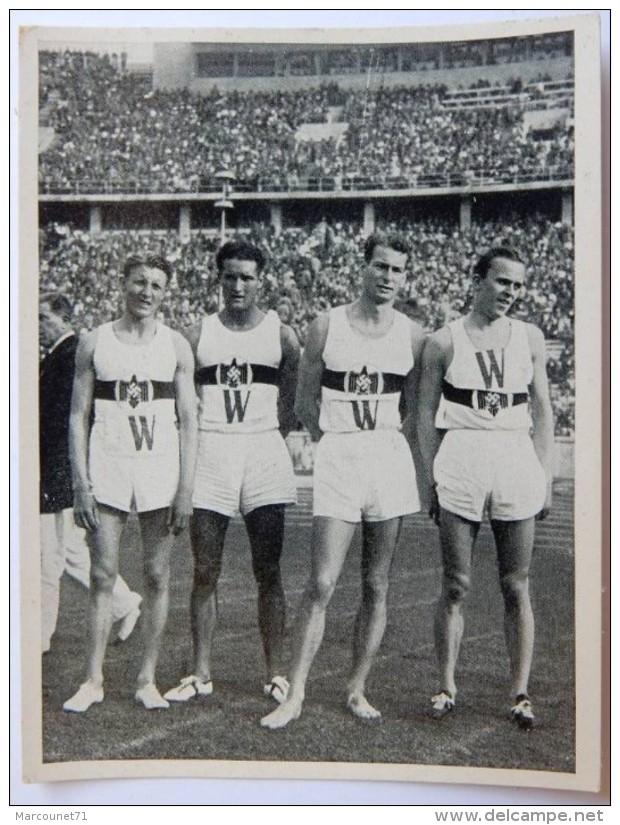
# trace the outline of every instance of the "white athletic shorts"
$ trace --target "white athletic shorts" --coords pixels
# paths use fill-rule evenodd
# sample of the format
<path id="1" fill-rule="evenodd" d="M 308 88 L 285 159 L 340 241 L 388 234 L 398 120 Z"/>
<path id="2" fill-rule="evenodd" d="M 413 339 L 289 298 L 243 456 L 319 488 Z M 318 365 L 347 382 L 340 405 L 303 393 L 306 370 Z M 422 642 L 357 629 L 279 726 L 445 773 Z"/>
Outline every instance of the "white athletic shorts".
<path id="1" fill-rule="evenodd" d="M 347 522 L 382 521 L 417 512 L 420 508 L 415 470 L 410 449 L 401 431 L 385 429 L 347 433 L 325 433 L 318 443 L 314 468 L 314 515 L 336 518 Z"/>
<path id="2" fill-rule="evenodd" d="M 546 474 L 536 454 L 529 433 L 520 431 L 448 430 L 444 438 L 434 462 L 434 474 L 440 506 L 471 521 L 481 521 L 486 511 L 492 520 L 515 521 L 531 518 L 543 508 L 546 494 Z"/>
<path id="3" fill-rule="evenodd" d="M 277 429 L 260 433 L 223 433 L 200 430 L 193 500 L 194 508 L 210 510 L 231 517 L 239 512 L 246 514 L 259 507 L 275 504 L 295 504 L 297 500 L 295 479 L 291 458 L 283 438 Z"/>
<path id="4" fill-rule="evenodd" d="M 140 513 L 169 507 L 175 497 L 179 483 L 180 465 L 178 438 L 170 437 L 170 449 L 154 455 L 144 454 L 127 456 L 111 454 L 95 427 L 91 434 L 89 453 L 89 471 L 95 500 L 100 503 L 128 513 L 133 509 Z"/>

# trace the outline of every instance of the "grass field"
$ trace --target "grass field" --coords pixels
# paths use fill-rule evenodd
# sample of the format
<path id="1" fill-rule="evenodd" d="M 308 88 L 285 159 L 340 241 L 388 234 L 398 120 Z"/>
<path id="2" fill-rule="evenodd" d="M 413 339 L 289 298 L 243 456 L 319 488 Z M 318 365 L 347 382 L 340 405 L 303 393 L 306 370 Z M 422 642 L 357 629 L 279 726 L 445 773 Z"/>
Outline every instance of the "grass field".
<path id="1" fill-rule="evenodd" d="M 441 585 L 437 528 L 423 515 L 407 518 L 393 567 L 387 631 L 369 683 L 369 699 L 383 711 L 382 724 L 364 725 L 345 712 L 343 703 L 353 621 L 359 596 L 359 532 L 353 543 L 338 587 L 329 608 L 325 638 L 310 675 L 303 716 L 283 731 L 265 732 L 257 723 L 273 706 L 262 694 L 262 655 L 256 622 L 255 593 L 246 534 L 242 522 L 231 523 L 219 593 L 220 617 L 214 652 L 215 693 L 210 698 L 173 706 L 167 711 L 148 712 L 134 703 L 133 696 L 140 646 L 140 628 L 122 645 L 110 646 L 106 662 L 106 699 L 83 715 L 67 714 L 60 707 L 84 678 L 84 637 L 88 594 L 71 580 L 63 579 L 58 629 L 43 670 L 43 762 L 119 759 L 226 759 L 410 763 L 573 772 L 575 768 L 573 483 L 556 482 L 553 514 L 538 526 L 530 583 L 538 631 L 530 689 L 541 724 L 531 733 L 521 732 L 508 721 L 508 666 L 502 627 L 503 614 L 490 529 L 484 525 L 476 547 L 472 590 L 466 610 L 466 625 L 458 672 L 458 710 L 439 723 L 428 716 L 430 694 L 437 688 L 432 637 L 433 607 Z M 162 692 L 186 675 L 190 652 L 188 604 L 191 582 L 190 552 L 186 539 L 180 541 L 173 557 L 170 613 L 157 678 Z M 306 578 L 311 522 L 311 489 L 300 489 L 300 505 L 288 512 L 283 564 L 289 634 Z M 140 555 L 134 526 L 130 525 L 121 569 L 131 587 L 140 590 Z"/>

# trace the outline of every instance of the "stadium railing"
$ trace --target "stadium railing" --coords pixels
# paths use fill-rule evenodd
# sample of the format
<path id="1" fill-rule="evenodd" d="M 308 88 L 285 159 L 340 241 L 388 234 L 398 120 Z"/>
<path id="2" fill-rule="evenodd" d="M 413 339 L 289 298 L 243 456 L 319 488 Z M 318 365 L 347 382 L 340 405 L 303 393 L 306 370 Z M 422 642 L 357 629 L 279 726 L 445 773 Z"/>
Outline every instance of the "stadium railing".
<path id="1" fill-rule="evenodd" d="M 234 183 L 232 190 L 233 199 L 235 192 L 253 193 L 304 192 L 317 192 L 387 190 L 410 190 L 435 188 L 474 187 L 498 184 L 517 184 L 540 182 L 567 183 L 573 180 L 573 164 L 557 164 L 548 169 L 516 170 L 509 168 L 489 170 L 485 169 L 473 169 L 461 172 L 409 176 L 338 176 L 304 177 L 288 182 L 268 177 L 261 177 L 248 181 L 239 180 Z M 56 182 L 41 178 L 39 185 L 40 194 L 60 195 L 95 194 L 151 194 L 174 193 L 221 194 L 221 182 L 216 179 L 207 177 L 184 185 L 172 182 L 165 184 L 151 184 L 137 179 L 126 179 L 121 181 L 99 180 L 75 180 L 70 184 Z"/>

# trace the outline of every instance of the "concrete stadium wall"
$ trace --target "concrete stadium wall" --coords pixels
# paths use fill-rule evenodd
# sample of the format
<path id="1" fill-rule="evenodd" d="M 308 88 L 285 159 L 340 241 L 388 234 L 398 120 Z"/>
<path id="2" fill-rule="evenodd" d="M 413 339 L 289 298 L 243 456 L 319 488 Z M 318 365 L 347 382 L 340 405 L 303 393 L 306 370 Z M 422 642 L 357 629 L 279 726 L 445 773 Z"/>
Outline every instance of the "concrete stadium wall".
<path id="1" fill-rule="evenodd" d="M 195 73 L 195 51 L 192 43 L 180 43 L 154 43 L 153 64 L 153 85 L 155 89 L 164 90 L 184 89 L 189 87 Z"/>
<path id="2" fill-rule="evenodd" d="M 202 78 L 196 76 L 195 44 L 163 44 L 155 44 L 153 81 L 155 89 L 177 89 L 188 88 L 191 92 L 207 94 L 215 87 L 221 91 L 295 91 L 319 86 L 326 83 L 336 83 L 344 89 L 363 90 L 367 84 L 367 73 L 355 74 L 332 74 L 260 77 L 230 77 Z M 467 87 L 480 80 L 487 80 L 491 83 L 504 84 L 518 77 L 527 82 L 533 81 L 541 72 L 554 80 L 564 79 L 573 68 L 573 60 L 570 56 L 550 59 L 536 60 L 485 66 L 477 66 L 454 69 L 432 69 L 403 72 L 379 72 L 372 75 L 370 91 L 397 86 L 409 86 L 443 84 L 451 88 Z"/>

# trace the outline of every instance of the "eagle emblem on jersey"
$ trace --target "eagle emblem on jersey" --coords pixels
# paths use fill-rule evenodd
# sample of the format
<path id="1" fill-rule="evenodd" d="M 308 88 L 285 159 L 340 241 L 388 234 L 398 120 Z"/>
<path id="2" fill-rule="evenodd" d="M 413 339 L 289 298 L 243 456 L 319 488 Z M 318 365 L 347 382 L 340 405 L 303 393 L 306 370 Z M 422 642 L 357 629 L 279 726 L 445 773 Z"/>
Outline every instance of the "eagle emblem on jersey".
<path id="1" fill-rule="evenodd" d="M 508 400 L 506 395 L 502 393 L 490 391 L 478 391 L 478 410 L 486 410 L 494 417 L 503 409 L 508 406 Z"/>
<path id="2" fill-rule="evenodd" d="M 127 402 L 133 410 L 142 402 L 148 401 L 149 397 L 149 381 L 138 381 L 134 374 L 129 382 L 121 380 L 118 383 L 117 397 L 120 402 Z"/>
<path id="3" fill-rule="evenodd" d="M 383 384 L 381 372 L 375 371 L 369 371 L 368 367 L 364 365 L 359 372 L 353 371 L 349 371 L 345 376 L 345 392 L 360 395 L 373 395 L 381 392 L 382 382 Z"/>
<path id="4" fill-rule="evenodd" d="M 218 383 L 231 389 L 238 389 L 243 386 L 249 385 L 252 381 L 252 371 L 250 365 L 246 363 L 238 363 L 236 357 L 228 364 L 220 364 L 217 371 Z"/>

